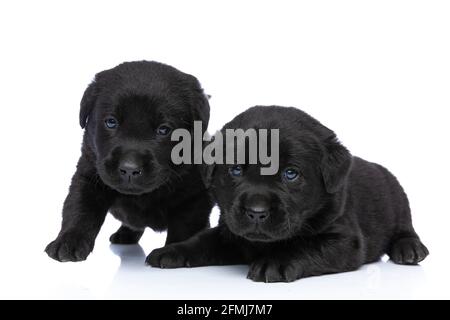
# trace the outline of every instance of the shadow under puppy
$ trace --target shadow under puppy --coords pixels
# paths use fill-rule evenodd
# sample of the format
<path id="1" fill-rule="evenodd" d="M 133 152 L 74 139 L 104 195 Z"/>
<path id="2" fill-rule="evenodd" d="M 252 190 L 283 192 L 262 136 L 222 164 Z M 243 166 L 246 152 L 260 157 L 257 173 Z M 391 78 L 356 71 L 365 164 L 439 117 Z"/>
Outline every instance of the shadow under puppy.
<path id="1" fill-rule="evenodd" d="M 209 215 L 213 204 L 207 192 L 198 168 L 192 165 L 173 165 L 170 154 L 174 144 L 170 138 L 171 131 L 177 127 L 193 131 L 193 120 L 202 121 L 203 128 L 207 127 L 209 119 L 209 103 L 197 79 L 174 68 L 157 62 L 140 61 L 123 63 L 112 69 L 98 73 L 83 95 L 80 112 L 80 126 L 85 129 L 81 154 L 63 209 L 62 228 L 57 238 L 47 246 L 46 251 L 51 258 L 61 261 L 83 261 L 93 249 L 95 240 L 108 211 L 123 224 L 111 237 L 110 242 L 120 244 L 138 243 L 146 227 L 150 227 L 157 231 L 168 230 L 166 244 L 187 239 L 197 232 L 209 226 Z"/>
<path id="2" fill-rule="evenodd" d="M 211 190 L 218 204 L 221 214 L 218 227 L 203 231 L 186 241 L 155 250 L 147 257 L 147 263 L 155 267 L 167 268 L 233 264 L 250 264 L 248 277 L 254 281 L 275 282 L 287 282 L 310 276 L 355 270 L 363 264 L 378 260 L 386 252 L 396 264 L 417 264 L 429 254 L 413 229 L 407 196 L 394 176 L 384 167 L 352 156 L 338 140 L 335 133 L 299 109 L 274 106 L 257 107 L 249 109 L 232 120 L 221 130 L 241 128 L 245 130 L 251 128 L 279 129 L 279 144 L 280 160 L 278 173 L 274 175 L 260 175 L 260 165 L 234 165 L 218 164 L 208 167 L 206 178 L 211 185 Z"/>

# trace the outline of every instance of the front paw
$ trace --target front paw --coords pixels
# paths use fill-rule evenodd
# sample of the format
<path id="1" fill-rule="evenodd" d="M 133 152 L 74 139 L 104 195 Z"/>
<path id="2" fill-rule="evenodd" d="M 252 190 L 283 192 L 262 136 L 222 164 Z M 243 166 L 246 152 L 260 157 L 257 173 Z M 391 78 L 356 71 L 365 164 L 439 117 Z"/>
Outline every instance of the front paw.
<path id="1" fill-rule="evenodd" d="M 154 249 L 147 257 L 145 262 L 148 265 L 159 268 L 170 268 L 191 267 L 187 256 L 180 246 L 174 245 L 168 245 L 158 249 Z"/>
<path id="2" fill-rule="evenodd" d="M 45 251 L 48 255 L 50 257 L 58 261 L 62 262 L 73 261 L 71 262 L 81 261 L 85 260 L 93 248 L 93 243 L 79 236 L 71 234 L 64 234 L 57 237 L 54 241 L 47 245 Z"/>
<path id="3" fill-rule="evenodd" d="M 251 263 L 247 278 L 257 282 L 291 282 L 301 278 L 303 274 L 301 264 L 297 262 L 293 261 L 282 261 L 274 259 L 262 259 Z"/>

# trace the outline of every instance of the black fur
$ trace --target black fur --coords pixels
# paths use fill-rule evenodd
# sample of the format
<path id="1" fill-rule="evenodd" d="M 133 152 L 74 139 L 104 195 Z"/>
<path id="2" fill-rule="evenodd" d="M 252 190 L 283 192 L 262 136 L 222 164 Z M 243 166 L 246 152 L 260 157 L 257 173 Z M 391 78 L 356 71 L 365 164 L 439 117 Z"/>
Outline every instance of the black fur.
<path id="1" fill-rule="evenodd" d="M 83 261 L 93 249 L 96 237 L 108 211 L 124 224 L 110 238 L 112 243 L 126 244 L 137 243 L 147 226 L 159 231 L 168 229 L 166 244 L 186 239 L 209 225 L 209 214 L 213 204 L 208 196 L 198 168 L 192 165 L 173 165 L 170 156 L 174 142 L 170 141 L 170 135 L 157 135 L 157 129 L 161 124 L 173 129 L 184 128 L 193 131 L 193 120 L 201 120 L 206 131 L 209 119 L 209 106 L 207 98 L 196 78 L 161 63 L 141 61 L 124 63 L 112 69 L 98 73 L 86 90 L 81 102 L 79 123 L 85 130 L 81 155 L 63 209 L 62 228 L 57 238 L 47 246 L 46 251 L 51 258 L 61 261 Z M 118 127 L 113 129 L 107 128 L 104 121 L 112 117 L 117 120 Z"/>
<path id="2" fill-rule="evenodd" d="M 338 140 L 333 132 L 299 109 L 271 106 L 267 107 L 254 107 L 239 115 L 223 128 L 280 128 L 280 169 L 278 174 L 271 176 L 260 176 L 259 165 L 243 165 L 243 175 L 239 177 L 230 177 L 228 165 L 217 165 L 207 168 L 206 180 L 211 184 L 211 190 L 217 201 L 221 214 L 218 227 L 204 231 L 183 242 L 154 250 L 147 259 L 147 263 L 155 267 L 168 268 L 192 266 L 235 264 L 250 264 L 248 277 L 254 281 L 277 282 L 287 282 L 310 276 L 355 270 L 365 263 L 376 261 L 386 252 L 396 264 L 416 264 L 425 258 L 428 252 L 413 229 L 408 201 L 405 193 L 395 177 L 384 167 L 352 156 Z M 249 217 L 247 204 L 255 199 L 266 202 L 265 220 L 254 222 Z M 295 168 L 301 173 L 295 181 L 286 181 L 281 172 L 286 168 Z"/>

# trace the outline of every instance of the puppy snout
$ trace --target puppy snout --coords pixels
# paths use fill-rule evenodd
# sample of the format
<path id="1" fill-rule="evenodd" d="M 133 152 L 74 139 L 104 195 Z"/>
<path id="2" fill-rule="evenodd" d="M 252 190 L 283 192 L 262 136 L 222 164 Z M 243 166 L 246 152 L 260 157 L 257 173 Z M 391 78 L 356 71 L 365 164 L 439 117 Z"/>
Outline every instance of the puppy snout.
<path id="1" fill-rule="evenodd" d="M 142 174 L 142 168 L 138 165 L 136 163 L 127 161 L 128 162 L 123 163 L 119 168 L 121 175 L 125 175 L 136 176 Z"/>
<path id="2" fill-rule="evenodd" d="M 246 209 L 246 214 L 247 216 L 251 221 L 256 223 L 265 221 L 268 217 L 269 216 L 269 212 L 268 211 L 258 212 L 247 210 Z"/>
<path id="3" fill-rule="evenodd" d="M 245 214 L 251 221 L 256 223 L 265 221 L 269 217 L 270 211 L 270 200 L 265 197 L 261 195 L 254 195 L 250 197 L 245 201 Z"/>
<path id="4" fill-rule="evenodd" d="M 129 182 L 133 179 L 134 179 L 142 175 L 143 171 L 142 165 L 136 160 L 138 159 L 129 158 L 125 158 L 127 159 L 122 160 L 119 166 L 119 173 L 122 179 Z"/>

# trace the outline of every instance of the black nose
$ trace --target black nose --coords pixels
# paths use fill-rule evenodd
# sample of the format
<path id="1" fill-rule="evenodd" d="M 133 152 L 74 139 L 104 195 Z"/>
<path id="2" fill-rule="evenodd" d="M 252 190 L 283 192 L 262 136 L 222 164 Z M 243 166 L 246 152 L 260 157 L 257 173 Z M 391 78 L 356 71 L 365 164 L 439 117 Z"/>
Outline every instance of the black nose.
<path id="1" fill-rule="evenodd" d="M 119 172 L 121 177 L 129 181 L 133 178 L 134 178 L 141 175 L 142 173 L 142 167 L 136 162 L 128 159 L 122 162 L 119 167 Z"/>
<path id="2" fill-rule="evenodd" d="M 253 222 L 262 222 L 266 220 L 269 216 L 270 210 L 270 201 L 265 196 L 259 195 L 254 195 L 250 197 L 245 201 L 245 212 L 248 218 Z"/>
<path id="3" fill-rule="evenodd" d="M 246 213 L 247 217 L 253 222 L 261 222 L 265 221 L 268 217 L 269 216 L 269 212 L 268 211 L 258 212 L 247 210 Z"/>

